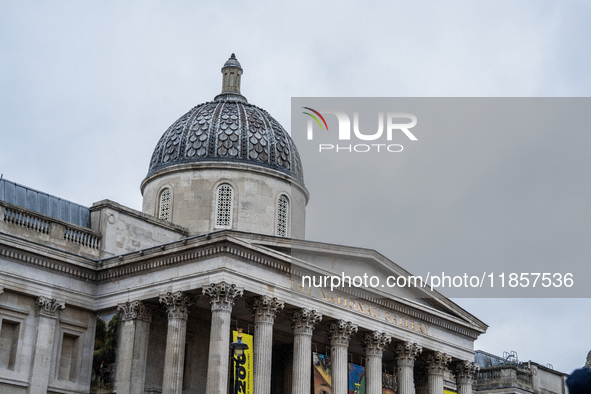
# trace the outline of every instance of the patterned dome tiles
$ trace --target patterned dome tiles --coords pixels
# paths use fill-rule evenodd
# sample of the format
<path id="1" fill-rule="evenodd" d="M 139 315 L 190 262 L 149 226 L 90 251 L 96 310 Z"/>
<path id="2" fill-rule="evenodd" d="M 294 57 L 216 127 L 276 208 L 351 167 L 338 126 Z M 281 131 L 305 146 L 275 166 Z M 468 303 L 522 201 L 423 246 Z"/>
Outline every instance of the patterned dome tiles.
<path id="1" fill-rule="evenodd" d="M 221 100 L 202 104 L 192 109 L 170 126 L 158 143 L 153 153 L 148 175 L 166 167 L 181 163 L 223 161 L 235 161 L 258 165 L 275 169 L 292 176 L 303 184 L 303 174 L 301 162 L 293 140 L 281 125 L 264 110 L 247 103 Z"/>

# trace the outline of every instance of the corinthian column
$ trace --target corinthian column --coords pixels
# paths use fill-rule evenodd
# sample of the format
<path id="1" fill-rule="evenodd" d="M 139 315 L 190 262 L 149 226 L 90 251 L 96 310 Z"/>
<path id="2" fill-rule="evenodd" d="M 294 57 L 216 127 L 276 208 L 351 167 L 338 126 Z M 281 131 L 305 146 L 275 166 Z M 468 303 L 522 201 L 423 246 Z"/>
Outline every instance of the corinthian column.
<path id="1" fill-rule="evenodd" d="M 121 339 L 119 349 L 119 358 L 117 368 L 117 394 L 144 394 L 144 387 L 148 347 L 148 342 L 150 325 L 153 308 L 139 300 L 134 301 L 118 304 L 117 309 L 120 313 L 121 317 L 121 326 L 120 331 Z"/>
<path id="2" fill-rule="evenodd" d="M 232 308 L 236 298 L 242 296 L 243 291 L 236 288 L 236 284 L 229 284 L 225 282 L 222 282 L 208 286 L 203 289 L 203 294 L 207 295 L 210 299 L 212 314 L 209 349 L 206 394 L 227 394 L 228 389 L 229 353 L 231 316 Z"/>
<path id="3" fill-rule="evenodd" d="M 444 394 L 444 388 L 443 384 L 444 378 L 444 373 L 448 365 L 451 361 L 451 356 L 441 352 L 437 351 L 427 355 L 427 365 L 428 393 L 431 394 Z"/>
<path id="4" fill-rule="evenodd" d="M 273 325 L 276 314 L 284 308 L 284 302 L 268 296 L 261 296 L 252 300 L 248 303 L 253 312 L 255 327 L 253 346 L 254 346 L 254 394 L 270 394 L 271 388 L 272 345 L 273 343 Z"/>
<path id="5" fill-rule="evenodd" d="M 395 344 L 394 349 L 397 361 L 398 385 L 398 394 L 415 394 L 415 389 L 414 385 L 413 372 L 414 362 L 416 358 L 422 351 L 422 347 L 421 347 L 415 343 L 409 342 L 400 342 Z"/>
<path id="6" fill-rule="evenodd" d="M 186 327 L 188 318 L 189 308 L 195 303 L 193 298 L 189 295 L 179 291 L 174 293 L 168 293 L 159 297 L 159 301 L 166 307 L 168 314 L 168 326 L 166 347 L 164 365 L 164 375 L 162 389 L 162 394 L 182 394 L 182 388 L 186 335 Z"/>
<path id="7" fill-rule="evenodd" d="M 291 394 L 310 394 L 310 388 L 312 364 L 311 343 L 313 330 L 317 323 L 321 321 L 322 315 L 313 310 L 303 308 L 294 312 L 288 316 L 292 324 L 294 331 L 293 373 L 292 378 L 292 387 Z"/>
<path id="8" fill-rule="evenodd" d="M 391 342 L 391 338 L 386 333 L 375 331 L 370 333 L 366 333 L 359 337 L 359 339 L 365 351 L 366 364 L 365 376 L 366 374 L 366 386 L 365 390 L 366 394 L 382 394 L 382 358 L 385 347 Z"/>
<path id="9" fill-rule="evenodd" d="M 65 310 L 65 303 L 54 299 L 50 299 L 42 296 L 37 298 L 36 305 L 37 333 L 35 344 L 34 353 L 28 394 L 46 394 L 48 389 L 52 353 L 54 342 L 54 336 L 57 319 L 58 310 Z"/>
<path id="10" fill-rule="evenodd" d="M 452 369 L 456 377 L 456 382 L 458 389 L 458 394 L 473 394 L 472 388 L 473 380 L 475 376 L 479 370 L 479 367 L 476 363 L 464 360 L 453 363 Z"/>
<path id="11" fill-rule="evenodd" d="M 358 329 L 358 325 L 342 320 L 337 320 L 329 323 L 326 330 L 331 342 L 331 355 L 332 377 L 332 394 L 348 394 L 348 373 L 347 352 L 349 343 L 352 335 L 356 333 Z"/>

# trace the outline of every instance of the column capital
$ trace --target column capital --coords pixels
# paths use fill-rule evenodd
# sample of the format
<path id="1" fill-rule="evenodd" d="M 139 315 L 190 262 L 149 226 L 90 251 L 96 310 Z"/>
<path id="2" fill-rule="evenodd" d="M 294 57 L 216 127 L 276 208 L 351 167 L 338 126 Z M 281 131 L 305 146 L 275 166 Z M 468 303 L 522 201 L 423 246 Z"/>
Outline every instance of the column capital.
<path id="1" fill-rule="evenodd" d="M 284 302 L 277 299 L 277 298 L 264 295 L 252 298 L 247 301 L 248 306 L 253 312 L 253 316 L 255 320 L 255 323 L 273 323 L 277 313 L 281 311 L 284 307 Z"/>
<path id="2" fill-rule="evenodd" d="M 56 318 L 58 309 L 63 311 L 65 308 L 65 302 L 54 299 L 46 298 L 48 297 L 38 296 L 36 302 L 36 315 L 42 315 L 47 317 Z"/>
<path id="3" fill-rule="evenodd" d="M 159 297 L 159 302 L 165 306 L 167 310 L 168 314 L 168 319 L 178 319 L 187 320 L 188 318 L 189 308 L 195 304 L 195 300 L 191 295 L 178 291 L 176 292 L 169 292 Z"/>
<path id="4" fill-rule="evenodd" d="M 451 356 L 443 352 L 435 351 L 436 352 L 431 352 L 427 355 L 426 359 L 428 371 L 429 374 L 443 374 L 452 360 Z"/>
<path id="5" fill-rule="evenodd" d="M 456 377 L 458 383 L 467 384 L 471 384 L 474 378 L 478 372 L 480 368 L 475 362 L 464 360 L 460 360 L 452 363 L 450 368 Z"/>
<path id="6" fill-rule="evenodd" d="M 295 335 L 299 334 L 312 335 L 314 328 L 322 319 L 322 315 L 318 313 L 314 310 L 310 310 L 306 308 L 303 308 L 298 310 L 294 311 L 288 315 L 288 318 L 291 322 Z"/>
<path id="7" fill-rule="evenodd" d="M 243 290 L 238 289 L 235 284 L 229 284 L 223 281 L 217 284 L 213 283 L 203 288 L 203 293 L 209 297 L 212 311 L 221 310 L 231 312 L 233 306 L 236 298 L 243 296 Z"/>
<path id="8" fill-rule="evenodd" d="M 348 346 L 351 338 L 358 330 L 358 326 L 351 322 L 340 319 L 338 320 L 334 320 L 328 323 L 328 325 L 324 328 L 329 337 L 331 341 L 331 345 L 341 345 Z"/>
<path id="9" fill-rule="evenodd" d="M 393 345 L 392 349 L 397 357 L 397 361 L 399 365 L 407 365 L 411 366 L 414 365 L 414 361 L 418 355 L 422 353 L 422 347 L 415 343 L 408 341 L 403 342 L 398 342 Z"/>
<path id="10" fill-rule="evenodd" d="M 361 343 L 364 350 L 365 350 L 366 356 L 382 356 L 384 351 L 386 347 L 391 341 L 391 337 L 384 332 L 374 331 L 364 333 L 358 336 L 358 339 Z"/>
<path id="11" fill-rule="evenodd" d="M 117 309 L 120 313 L 121 317 L 123 321 L 134 320 L 142 320 L 147 322 L 151 322 L 152 314 L 154 308 L 150 305 L 140 300 L 135 300 L 133 301 L 129 301 L 124 303 L 120 303 L 117 305 Z"/>

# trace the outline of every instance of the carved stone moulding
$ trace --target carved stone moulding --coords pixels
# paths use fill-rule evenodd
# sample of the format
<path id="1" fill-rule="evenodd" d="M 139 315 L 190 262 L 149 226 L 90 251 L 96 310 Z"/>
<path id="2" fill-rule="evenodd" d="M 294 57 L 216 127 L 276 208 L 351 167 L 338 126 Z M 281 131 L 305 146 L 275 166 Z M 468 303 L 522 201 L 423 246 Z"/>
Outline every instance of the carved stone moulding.
<path id="1" fill-rule="evenodd" d="M 263 296 L 255 297 L 247 300 L 247 304 L 249 308 L 253 311 L 253 317 L 255 318 L 255 322 L 273 323 L 276 316 L 284 307 L 284 302 L 277 299 L 277 298 L 264 295 Z"/>
<path id="2" fill-rule="evenodd" d="M 51 299 L 43 296 L 38 296 L 36 303 L 36 315 L 42 315 L 48 317 L 57 317 L 57 310 L 65 310 L 65 301 L 59 301 L 55 299 Z"/>
<path id="3" fill-rule="evenodd" d="M 176 292 L 169 292 L 164 295 L 160 295 L 159 299 L 160 303 L 164 305 L 167 310 L 168 314 L 168 319 L 182 319 L 187 320 L 189 311 L 189 308 L 195 304 L 195 298 L 189 294 L 178 291 Z"/>
<path id="4" fill-rule="evenodd" d="M 306 308 L 302 308 L 294 311 L 288 314 L 288 318 L 290 321 L 295 334 L 312 335 L 314 328 L 322 319 L 322 314 L 318 313 L 314 310 L 311 310 Z"/>
<path id="5" fill-rule="evenodd" d="M 421 346 L 415 343 L 408 341 L 394 343 L 391 350 L 396 354 L 397 360 L 399 366 L 403 365 L 407 365 L 412 366 L 417 356 L 421 354 L 423 350 Z"/>
<path id="6" fill-rule="evenodd" d="M 333 320 L 324 328 L 331 341 L 331 345 L 348 345 L 351 338 L 358 330 L 358 326 L 350 321 L 340 320 Z"/>
<path id="7" fill-rule="evenodd" d="M 212 311 L 220 310 L 231 311 L 236 299 L 237 298 L 243 296 L 243 290 L 237 288 L 236 284 L 230 284 L 223 281 L 219 283 L 213 283 L 203 288 L 202 292 L 209 297 Z"/>
<path id="8" fill-rule="evenodd" d="M 386 347 L 390 344 L 392 338 L 384 332 L 374 331 L 372 332 L 366 332 L 358 336 L 358 340 L 361 342 L 362 346 L 366 353 L 366 356 L 381 356 Z"/>
<path id="9" fill-rule="evenodd" d="M 134 301 L 130 301 L 123 303 L 118 304 L 117 309 L 120 313 L 123 321 L 132 320 L 136 319 L 151 322 L 152 314 L 154 308 L 150 305 L 140 300 L 136 300 Z"/>

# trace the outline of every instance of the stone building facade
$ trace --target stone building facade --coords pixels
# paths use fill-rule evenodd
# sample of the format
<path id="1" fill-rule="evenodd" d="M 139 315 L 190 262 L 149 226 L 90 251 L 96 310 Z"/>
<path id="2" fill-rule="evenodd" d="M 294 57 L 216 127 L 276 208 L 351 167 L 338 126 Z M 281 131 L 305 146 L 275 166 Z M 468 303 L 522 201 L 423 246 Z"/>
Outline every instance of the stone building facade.
<path id="1" fill-rule="evenodd" d="M 427 288 L 316 287 L 302 284 L 303 276 L 410 276 L 409 272 L 374 250 L 305 241 L 305 208 L 309 197 L 297 148 L 284 128 L 264 110 L 248 103 L 239 88 L 243 70 L 233 54 L 223 67 L 222 91 L 214 100 L 195 107 L 176 121 L 164 134 L 154 150 L 147 177 L 142 181 L 143 208 L 140 212 L 105 199 L 87 208 L 6 180 L 0 180 L 0 340 L 0 392 L 4 394 L 88 393 L 93 375 L 93 346 L 98 315 L 119 314 L 117 360 L 113 377 L 116 394 L 181 393 L 228 394 L 229 388 L 231 330 L 240 327 L 254 334 L 254 394 L 302 394 L 311 392 L 312 352 L 324 351 L 332 357 L 332 394 L 348 394 L 348 361 L 364 364 L 367 394 L 382 393 L 382 370 L 395 371 L 398 394 L 442 394 L 445 388 L 461 394 L 471 394 L 478 367 L 474 362 L 474 342 L 488 326 L 452 302 Z"/>
<path id="2" fill-rule="evenodd" d="M 486 394 L 567 394 L 566 379 L 568 375 L 555 370 L 551 365 L 541 365 L 533 361 L 520 362 L 514 352 L 507 352 L 504 358 L 481 351 L 476 351 L 475 360 L 479 368 L 474 386 L 475 392 Z"/>

